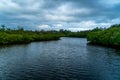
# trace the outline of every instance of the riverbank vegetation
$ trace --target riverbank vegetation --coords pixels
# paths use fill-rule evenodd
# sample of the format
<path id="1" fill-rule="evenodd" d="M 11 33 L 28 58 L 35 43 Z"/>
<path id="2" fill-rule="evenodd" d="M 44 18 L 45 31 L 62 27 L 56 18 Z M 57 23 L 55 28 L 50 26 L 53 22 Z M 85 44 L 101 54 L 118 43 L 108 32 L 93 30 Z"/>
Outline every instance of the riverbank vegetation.
<path id="1" fill-rule="evenodd" d="M 40 31 L 29 31 L 25 30 L 22 28 L 14 29 L 14 30 L 7 28 L 6 29 L 4 25 L 2 25 L 0 29 L 0 44 L 16 44 L 27 43 L 35 41 L 46 41 L 55 40 L 59 40 L 62 35 L 62 34 L 59 33 L 55 31 L 42 31 L 44 30 Z"/>
<path id="2" fill-rule="evenodd" d="M 88 34 L 87 36 L 87 40 L 90 41 L 91 44 L 95 44 L 100 45 L 114 47 L 120 47 L 120 24 L 116 24 L 118 25 L 112 25 L 110 28 L 106 29 L 102 29 L 97 31 L 93 31 Z"/>
<path id="3" fill-rule="evenodd" d="M 59 29 L 61 30 L 57 32 L 64 34 L 62 35 L 65 35 L 62 37 L 73 37 L 82 38 L 86 38 L 88 33 L 92 31 L 88 30 L 84 31 L 72 32 L 68 30 Z"/>
<path id="4" fill-rule="evenodd" d="M 16 44 L 27 43 L 35 41 L 43 41 L 58 40 L 61 38 L 59 37 L 72 37 L 87 38 L 88 42 L 92 44 L 102 45 L 107 46 L 111 46 L 120 47 L 120 24 L 116 24 L 118 25 L 113 25 L 110 27 L 106 29 L 107 28 L 100 28 L 96 27 L 95 29 L 91 30 L 76 32 L 72 32 L 68 30 L 65 30 L 61 29 L 58 31 L 50 30 L 52 31 L 46 31 L 42 30 L 40 31 L 24 30 L 23 28 L 19 27 L 17 29 L 13 29 L 7 28 L 3 25 L 1 26 L 0 31 L 0 44 Z"/>
<path id="5" fill-rule="evenodd" d="M 41 30 L 39 31 L 25 30 L 21 27 L 19 27 L 16 29 L 12 29 L 8 28 L 4 25 L 1 25 L 0 30 L 0 44 L 4 45 L 5 44 L 16 44 L 27 43 L 35 41 L 46 41 L 55 40 L 59 40 L 61 36 L 62 37 L 76 37 L 85 38 L 87 35 L 88 31 L 74 32 L 68 31 L 70 30 L 65 30 L 61 29 L 58 31 L 53 30 L 49 31 Z"/>

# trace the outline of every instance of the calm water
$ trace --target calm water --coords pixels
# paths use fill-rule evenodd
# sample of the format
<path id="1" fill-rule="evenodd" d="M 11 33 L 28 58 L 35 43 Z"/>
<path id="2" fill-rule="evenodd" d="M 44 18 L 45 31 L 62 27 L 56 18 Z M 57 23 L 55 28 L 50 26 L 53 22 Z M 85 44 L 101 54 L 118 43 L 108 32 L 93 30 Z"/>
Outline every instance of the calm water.
<path id="1" fill-rule="evenodd" d="M 94 46 L 86 45 L 87 42 L 86 39 L 76 38 L 60 38 L 62 39 L 58 41 L 42 42 L 35 42 L 25 45 L 17 45 L 5 47 L 0 47 L 0 80 L 120 80 L 120 51 L 114 49 L 96 46 Z"/>

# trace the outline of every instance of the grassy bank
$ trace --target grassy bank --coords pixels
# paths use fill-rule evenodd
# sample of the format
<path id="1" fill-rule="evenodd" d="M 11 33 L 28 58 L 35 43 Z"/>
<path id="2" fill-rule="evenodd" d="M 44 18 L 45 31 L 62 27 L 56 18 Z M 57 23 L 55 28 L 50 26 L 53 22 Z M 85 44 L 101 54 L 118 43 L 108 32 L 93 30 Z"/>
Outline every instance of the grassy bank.
<path id="1" fill-rule="evenodd" d="M 13 29 L 15 30 L 7 28 L 3 25 L 2 25 L 0 29 L 0 43 L 1 45 L 8 44 L 18 44 L 27 43 L 35 41 L 46 41 L 55 40 L 59 40 L 61 36 L 62 37 L 75 37 L 84 38 L 88 35 L 86 34 L 90 31 L 73 32 L 66 30 L 60 29 L 62 30 L 56 31 L 43 31 L 45 30 L 37 31 L 30 31 L 24 30 L 24 29 L 19 27 L 18 29 Z"/>
<path id="2" fill-rule="evenodd" d="M 96 28 L 92 30 L 83 31 L 79 32 L 73 32 L 66 30 L 60 29 L 62 30 L 56 31 L 43 31 L 45 30 L 37 31 L 29 31 L 22 29 L 24 28 L 19 28 L 14 30 L 6 28 L 4 27 L 6 26 L 1 26 L 0 31 L 0 44 L 4 45 L 5 44 L 16 44 L 27 43 L 35 41 L 43 41 L 58 40 L 61 38 L 59 37 L 74 37 L 83 38 L 87 38 L 88 41 L 92 44 L 107 46 L 118 47 L 120 47 L 120 25 L 114 25 L 109 28 L 107 29 L 100 28 Z"/>
<path id="3" fill-rule="evenodd" d="M 114 25 L 109 28 L 104 30 L 95 31 L 91 32 L 87 35 L 87 40 L 90 41 L 91 44 L 95 44 L 100 45 L 112 47 L 120 47 L 120 25 Z"/>
<path id="4" fill-rule="evenodd" d="M 86 38 L 87 36 L 91 31 L 91 30 L 78 32 L 72 32 L 68 30 L 65 30 L 61 29 L 58 31 L 43 31 L 45 30 L 37 31 L 29 31 L 22 29 L 24 28 L 18 27 L 19 28 L 12 30 L 14 29 L 6 28 L 3 24 L 0 28 L 0 45 L 9 44 L 18 44 L 27 43 L 35 41 L 46 41 L 55 40 L 59 40 L 61 36 L 62 37 L 75 37 L 82 38 Z M 92 31 L 96 31 L 96 29 L 92 30 Z"/>
<path id="5" fill-rule="evenodd" d="M 1 45 L 8 44 L 16 44 L 27 43 L 35 41 L 46 41 L 55 40 L 59 40 L 62 35 L 63 37 L 63 34 L 61 33 L 59 33 L 55 31 L 27 31 L 21 28 L 19 29 L 14 30 L 1 28 L 0 31 L 0 43 Z"/>

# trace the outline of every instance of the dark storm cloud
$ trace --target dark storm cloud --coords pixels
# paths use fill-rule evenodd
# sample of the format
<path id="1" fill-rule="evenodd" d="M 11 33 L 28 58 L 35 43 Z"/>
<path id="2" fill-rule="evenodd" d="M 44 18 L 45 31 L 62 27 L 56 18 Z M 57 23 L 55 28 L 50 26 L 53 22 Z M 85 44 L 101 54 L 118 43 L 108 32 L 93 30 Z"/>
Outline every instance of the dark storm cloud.
<path id="1" fill-rule="evenodd" d="M 10 27 L 19 25 L 24 27 L 26 29 L 44 29 L 48 30 L 51 29 L 55 29 L 57 30 L 62 28 L 64 29 L 75 30 L 73 31 L 82 30 L 91 29 L 97 26 L 106 27 L 107 27 L 110 25 L 115 24 L 120 22 L 120 8 L 119 10 L 120 5 L 120 1 L 118 0 L 78 0 L 23 0 L 0 0 L 0 24 L 4 24 Z"/>

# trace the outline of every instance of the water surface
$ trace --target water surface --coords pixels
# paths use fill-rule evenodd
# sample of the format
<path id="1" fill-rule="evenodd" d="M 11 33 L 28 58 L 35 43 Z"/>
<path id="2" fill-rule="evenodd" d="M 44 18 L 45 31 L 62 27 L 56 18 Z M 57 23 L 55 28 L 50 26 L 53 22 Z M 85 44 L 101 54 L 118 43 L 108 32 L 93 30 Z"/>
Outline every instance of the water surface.
<path id="1" fill-rule="evenodd" d="M 62 39 L 58 41 L 38 42 L 34 42 L 29 44 L 23 45 L 17 45 L 4 47 L 0 47 L 0 80 L 120 80 L 120 51 L 115 49 L 102 47 L 98 46 L 93 46 L 85 44 L 87 43 L 86 39 L 82 38 L 60 38 Z"/>

